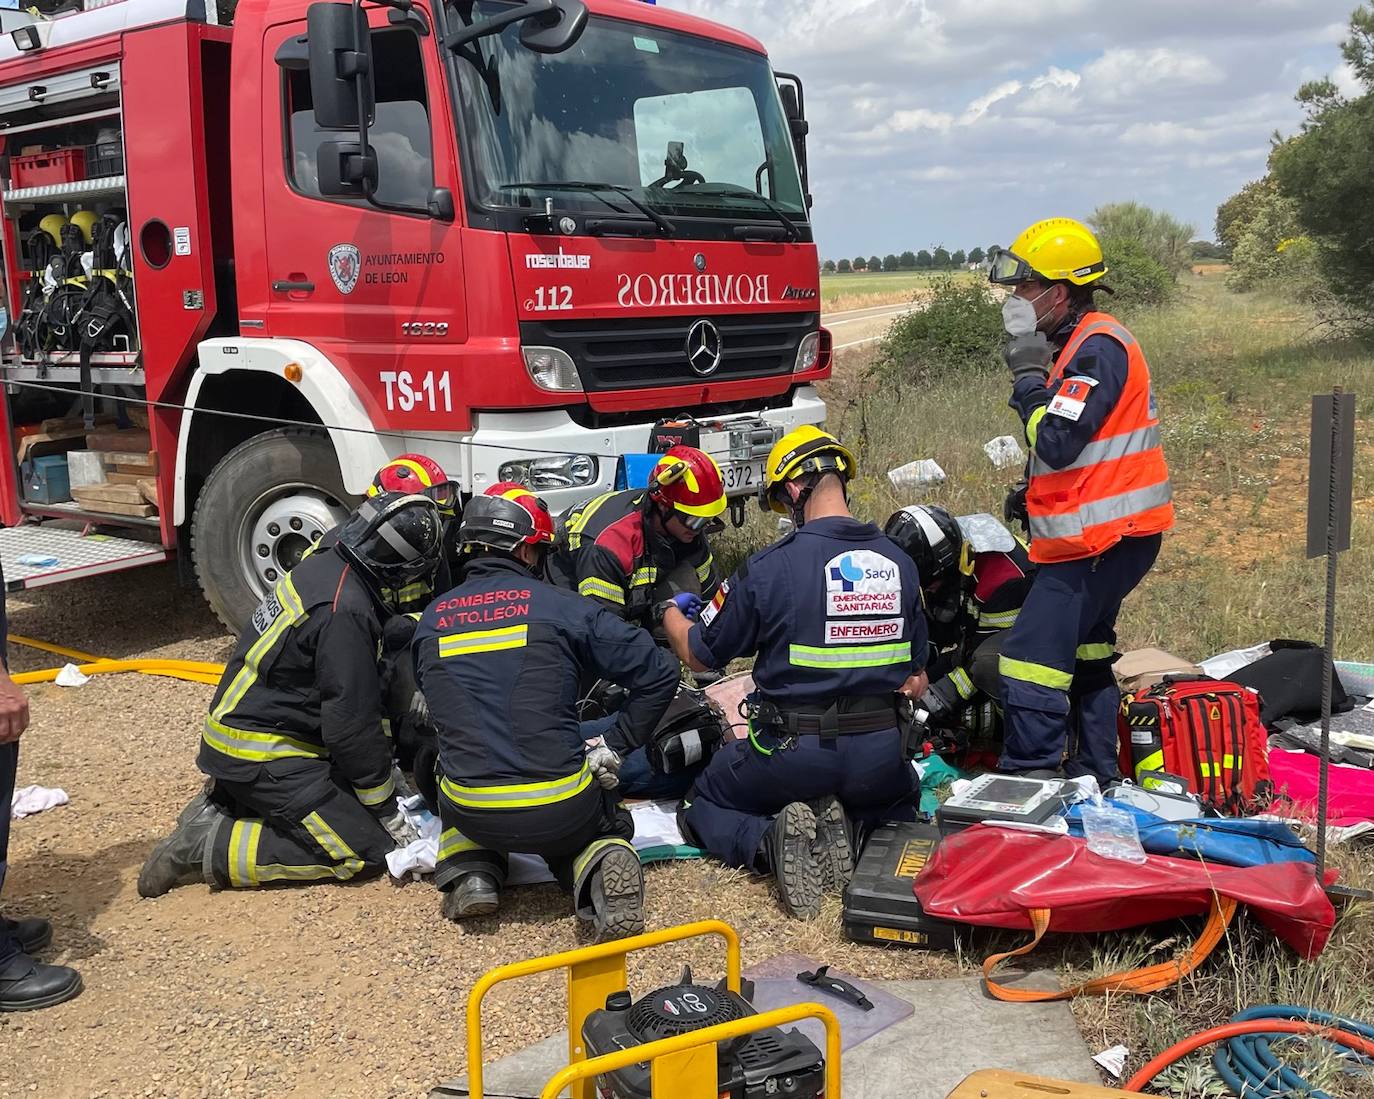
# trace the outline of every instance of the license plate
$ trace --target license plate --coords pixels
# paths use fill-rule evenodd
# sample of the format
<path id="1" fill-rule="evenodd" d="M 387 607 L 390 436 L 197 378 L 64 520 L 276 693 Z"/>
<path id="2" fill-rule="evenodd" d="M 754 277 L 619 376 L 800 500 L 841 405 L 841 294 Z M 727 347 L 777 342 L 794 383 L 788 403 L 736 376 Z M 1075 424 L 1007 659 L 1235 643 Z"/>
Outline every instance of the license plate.
<path id="1" fill-rule="evenodd" d="M 723 467 L 722 472 L 725 490 L 728 495 L 751 494 L 756 492 L 763 479 L 763 461 L 758 461 L 728 463 Z"/>

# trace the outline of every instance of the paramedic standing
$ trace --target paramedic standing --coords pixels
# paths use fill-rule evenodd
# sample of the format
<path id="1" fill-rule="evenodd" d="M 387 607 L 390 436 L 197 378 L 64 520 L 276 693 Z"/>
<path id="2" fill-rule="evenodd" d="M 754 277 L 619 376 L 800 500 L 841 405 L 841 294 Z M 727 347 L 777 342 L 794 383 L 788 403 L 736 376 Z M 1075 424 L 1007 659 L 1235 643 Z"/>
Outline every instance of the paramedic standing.
<path id="1" fill-rule="evenodd" d="M 818 913 L 822 891 L 840 892 L 853 871 L 849 816 L 867 821 L 912 812 L 917 782 L 905 755 L 904 730 L 911 725 L 898 714 L 899 695 L 917 699 L 926 689 L 927 630 L 920 609 L 919 578 L 912 560 L 874 526 L 851 517 L 845 489 L 856 468 L 852 453 L 832 435 L 807 424 L 782 437 L 767 458 L 760 504 L 793 519 L 795 531 L 749 558 L 722 586 L 694 626 L 676 606 L 665 611 L 664 626 L 676 654 L 694 670 L 724 667 L 731 659 L 756 652 L 749 738 L 728 743 L 715 754 L 689 795 L 682 817 L 698 843 L 730 865 L 773 873 L 788 914 L 808 919 Z"/>
<path id="2" fill-rule="evenodd" d="M 1116 619 L 1123 600 L 1146 576 L 1175 517 L 1148 365 L 1139 343 L 1119 321 L 1094 307 L 1093 294 L 1107 270 L 1099 243 L 1085 226 L 1068 218 L 1051 218 L 1028 227 L 1008 249 L 994 249 L 989 280 L 1012 291 L 1002 307 L 1008 338 L 1004 354 L 1014 382 L 1010 403 L 1023 420 L 1030 450 L 1026 497 L 1031 559 L 1038 567 L 1031 590 L 1003 646 L 999 662 L 1007 734 L 1000 769 L 1040 777 L 1094 775 L 1101 783 L 1118 777 L 1117 714 L 1120 698 L 1113 674 Z"/>

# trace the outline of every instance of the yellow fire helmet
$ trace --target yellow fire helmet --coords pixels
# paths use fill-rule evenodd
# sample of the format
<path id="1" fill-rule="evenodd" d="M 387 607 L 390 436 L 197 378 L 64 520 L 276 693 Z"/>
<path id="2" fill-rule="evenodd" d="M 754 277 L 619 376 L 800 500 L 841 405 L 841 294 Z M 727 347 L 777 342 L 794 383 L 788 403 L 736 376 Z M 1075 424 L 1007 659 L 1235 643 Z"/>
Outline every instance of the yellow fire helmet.
<path id="1" fill-rule="evenodd" d="M 994 248 L 989 256 L 990 265 L 989 280 L 995 284 L 1012 286 L 1031 278 L 1054 282 L 1065 281 L 1082 286 L 1101 278 L 1107 270 L 1099 242 L 1088 227 L 1073 219 L 1058 217 L 1038 221 L 1023 231 L 1009 248 Z"/>
<path id="2" fill-rule="evenodd" d="M 773 491 L 785 482 L 808 473 L 837 472 L 846 482 L 855 475 L 857 465 L 852 452 L 833 435 L 812 425 L 802 425 L 783 436 L 773 447 L 765 463 L 764 482 L 760 489 L 759 503 L 762 510 L 788 516 L 789 510 Z"/>
<path id="3" fill-rule="evenodd" d="M 82 209 L 72 214 L 70 221 L 72 225 L 77 226 L 81 231 L 84 240 L 88 245 L 93 242 L 93 228 L 100 220 L 98 215 L 91 211 Z"/>
<path id="4" fill-rule="evenodd" d="M 40 220 L 38 228 L 47 234 L 52 239 L 54 247 L 61 248 L 62 244 L 62 230 L 67 224 L 67 218 L 60 214 L 53 213 L 47 215 Z"/>

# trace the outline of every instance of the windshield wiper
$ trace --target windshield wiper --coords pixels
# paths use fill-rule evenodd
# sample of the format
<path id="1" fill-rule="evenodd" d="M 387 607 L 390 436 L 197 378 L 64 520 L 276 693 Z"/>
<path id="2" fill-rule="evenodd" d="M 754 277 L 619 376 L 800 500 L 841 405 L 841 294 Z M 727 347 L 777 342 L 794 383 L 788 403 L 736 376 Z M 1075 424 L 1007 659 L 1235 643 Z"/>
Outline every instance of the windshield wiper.
<path id="1" fill-rule="evenodd" d="M 800 236 L 800 231 L 785 211 L 774 201 L 745 187 L 739 186 L 716 186 L 710 187 L 692 186 L 682 192 L 684 195 L 747 198 L 759 203 L 775 216 L 785 229 L 789 240 L 796 241 Z"/>
<path id="2" fill-rule="evenodd" d="M 615 212 L 622 214 L 626 212 L 616 206 L 605 197 L 607 192 L 619 195 L 647 219 L 652 222 L 663 236 L 675 236 L 675 227 L 668 220 L 631 194 L 628 187 L 605 182 L 571 181 L 522 181 L 500 185 L 500 190 L 536 189 L 586 192 L 594 195 Z"/>

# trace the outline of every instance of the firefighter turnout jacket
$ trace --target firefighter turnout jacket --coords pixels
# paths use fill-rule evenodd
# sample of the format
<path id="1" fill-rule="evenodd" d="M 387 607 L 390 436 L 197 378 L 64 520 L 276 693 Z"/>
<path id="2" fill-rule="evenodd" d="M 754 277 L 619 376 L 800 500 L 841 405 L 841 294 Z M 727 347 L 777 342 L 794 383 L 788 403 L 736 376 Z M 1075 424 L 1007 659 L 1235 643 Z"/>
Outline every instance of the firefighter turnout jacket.
<path id="1" fill-rule="evenodd" d="M 927 634 L 916 567 L 909 557 L 874 526 L 845 516 L 816 519 L 750 557 L 720 588 L 688 635 L 692 654 L 702 665 L 719 669 L 738 656 L 757 653 L 752 675 L 760 695 L 781 709 L 828 704 L 840 698 L 889 696 L 926 664 Z"/>
<path id="2" fill-rule="evenodd" d="M 972 571 L 963 588 L 959 606 L 952 623 L 931 622 L 932 646 L 943 650 L 930 666 L 932 686 L 946 678 L 962 703 L 971 700 L 977 690 L 971 671 L 972 656 L 984 641 L 1014 626 L 1033 581 L 1035 568 L 1024 545 L 1019 540 L 1011 552 L 992 551 L 974 554 Z"/>
<path id="3" fill-rule="evenodd" d="M 382 621 L 378 605 L 361 576 L 335 549 L 313 552 L 279 582 L 257 609 L 221 679 L 205 722 L 198 763 L 206 775 L 240 783 L 252 783 L 265 763 L 298 758 L 327 760 L 363 804 L 374 810 L 390 804 L 394 795 L 391 745 L 383 730 L 378 660 Z"/>
<path id="4" fill-rule="evenodd" d="M 599 605 L 536 579 L 514 558 L 492 555 L 476 558 L 465 569 L 460 584 L 431 604 L 422 614 L 413 645 L 417 674 L 438 733 L 442 792 L 458 806 L 477 809 L 518 808 L 549 804 L 576 796 L 592 782 L 579 721 L 579 685 L 592 679 L 607 679 L 629 690 L 629 700 L 604 738 L 621 755 L 643 744 L 674 697 L 680 676 L 679 664 L 644 631 L 628 625 Z"/>
<path id="5" fill-rule="evenodd" d="M 655 585 L 680 565 L 690 566 L 695 572 L 702 599 L 708 603 L 718 590 L 719 580 L 708 541 L 703 533 L 690 543 L 680 543 L 666 534 L 656 535 L 650 527 L 654 506 L 646 489 L 606 493 L 572 509 L 561 524 L 559 542 L 549 562 L 550 579 L 558 586 L 592 599 L 621 618 L 641 626 L 650 627 Z"/>
<path id="6" fill-rule="evenodd" d="M 1097 557 L 1124 537 L 1159 534 L 1173 526 L 1172 492 L 1160 442 L 1159 425 L 1148 365 L 1140 346 L 1127 329 L 1108 314 L 1089 311 L 1053 337 L 1062 346 L 1043 386 L 1033 377 L 1017 381 L 1011 401 L 1024 420 L 1031 450 L 1026 502 L 1031 540 L 1030 556 L 1037 564 Z"/>

